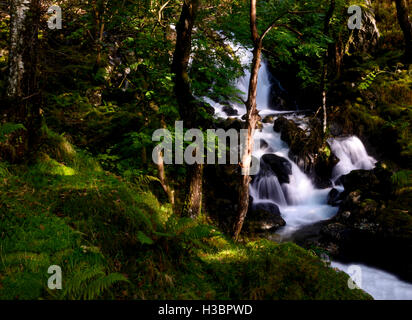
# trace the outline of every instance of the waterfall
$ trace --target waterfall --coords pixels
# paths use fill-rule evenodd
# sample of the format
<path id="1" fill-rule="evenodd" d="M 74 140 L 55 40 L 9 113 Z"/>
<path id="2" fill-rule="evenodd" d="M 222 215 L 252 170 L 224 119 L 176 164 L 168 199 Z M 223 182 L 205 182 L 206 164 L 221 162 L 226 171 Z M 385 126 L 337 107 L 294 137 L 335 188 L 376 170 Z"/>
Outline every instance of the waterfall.
<path id="1" fill-rule="evenodd" d="M 273 129 L 273 124 L 264 123 L 261 129 L 255 132 L 254 141 L 255 145 L 261 145 L 260 149 L 256 148 L 252 155 L 261 161 L 263 155 L 275 155 L 290 163 L 291 170 L 287 184 L 281 182 L 276 174 L 265 166 L 261 166 L 261 170 L 250 185 L 250 195 L 255 203 L 264 202 L 272 202 L 278 205 L 282 216 L 287 225 L 278 232 L 282 235 L 286 235 L 295 231 L 306 225 L 331 218 L 337 213 L 337 208 L 327 205 L 327 195 L 331 189 L 316 189 L 311 180 L 289 157 L 289 147 Z M 332 179 L 333 183 L 340 176 L 356 169 L 372 169 L 376 161 L 368 155 L 361 141 L 356 136 L 351 137 L 330 139 L 329 142 L 333 151 L 340 161 L 334 169 Z M 261 116 L 293 112 L 295 110 L 287 111 L 278 111 L 270 108 L 270 97 L 272 85 L 274 79 L 270 73 L 267 63 L 263 58 L 259 72 L 257 91 L 257 108 Z M 251 49 L 225 39 L 227 45 L 231 46 L 245 68 L 244 75 L 233 82 L 234 86 L 243 93 L 240 98 L 246 101 L 250 77 L 250 67 L 253 56 Z M 227 118 L 223 105 L 208 98 L 203 99 L 215 108 L 216 117 Z M 233 116 L 239 119 L 246 113 L 245 105 L 236 101 L 227 102 L 238 114 Z M 294 115 L 287 117 L 297 122 L 301 126 L 306 126 L 302 118 Z M 266 143 L 261 144 L 262 140 Z"/>
<path id="2" fill-rule="evenodd" d="M 266 174 L 261 177 L 257 178 L 252 184 L 250 190 L 250 194 L 254 200 L 255 203 L 264 202 L 267 200 L 271 200 L 275 203 L 281 206 L 286 206 L 287 204 L 285 196 L 281 186 L 278 179 L 275 175 L 266 175 Z"/>
<path id="3" fill-rule="evenodd" d="M 329 139 L 330 146 L 335 155 L 340 159 L 339 163 L 334 167 L 332 174 L 332 180 L 335 181 L 341 176 L 350 173 L 351 171 L 361 169 L 370 170 L 374 168 L 376 161 L 374 158 L 369 156 L 364 146 L 358 137 L 354 136 L 345 138 L 341 138 Z"/>
<path id="4" fill-rule="evenodd" d="M 254 138 L 254 144 L 262 146 L 253 152 L 253 156 L 261 160 L 264 155 L 272 154 L 282 158 L 290 163 L 291 169 L 288 182 L 281 183 L 278 176 L 272 171 L 262 166 L 258 174 L 250 185 L 250 195 L 255 203 L 274 203 L 278 205 L 283 219 L 287 224 L 276 232 L 282 237 L 286 237 L 306 225 L 310 225 L 322 220 L 330 219 L 336 214 L 338 209 L 327 204 L 327 197 L 331 188 L 323 189 L 316 189 L 309 178 L 289 157 L 289 146 L 281 140 L 280 134 L 273 131 L 273 124 L 265 123 L 260 130 L 256 130 Z M 333 152 L 340 160 L 333 170 L 332 177 L 333 183 L 342 175 L 347 174 L 356 169 L 371 169 L 375 166 L 376 160 L 368 155 L 364 146 L 357 136 L 328 139 Z M 412 298 L 412 285 L 402 282 L 395 277 L 378 269 L 362 266 L 365 273 L 365 289 L 375 297 L 385 299 Z M 279 114 L 288 111 L 278 111 L 270 109 L 271 76 L 266 62 L 263 60 L 259 71 L 257 101 L 257 107 L 261 116 Z M 242 62 L 247 68 L 244 76 L 234 81 L 236 88 L 243 92 L 242 100 L 246 100 L 250 75 L 249 69 L 252 61 L 252 53 L 246 48 L 227 40 L 228 43 L 240 57 Z M 223 110 L 223 106 L 210 99 L 206 98 L 204 100 L 214 107 L 216 116 L 226 118 L 226 114 Z M 238 113 L 235 117 L 240 119 L 246 111 L 245 106 L 237 102 L 228 102 Z M 302 119 L 296 116 L 287 116 L 301 126 L 306 126 Z M 332 266 L 343 269 L 347 266 L 332 261 Z M 379 284 L 377 279 L 385 281 Z"/>

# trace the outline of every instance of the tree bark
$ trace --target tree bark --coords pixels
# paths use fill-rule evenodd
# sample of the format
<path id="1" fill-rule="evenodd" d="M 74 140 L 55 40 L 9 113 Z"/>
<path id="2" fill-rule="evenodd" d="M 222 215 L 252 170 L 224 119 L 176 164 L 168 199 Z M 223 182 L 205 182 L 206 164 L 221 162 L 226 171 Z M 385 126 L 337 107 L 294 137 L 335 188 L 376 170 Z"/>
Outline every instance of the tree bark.
<path id="1" fill-rule="evenodd" d="M 323 63 L 321 81 L 321 90 L 322 94 L 321 96 L 321 100 L 323 115 L 323 132 L 325 135 L 327 128 L 327 96 L 326 83 L 328 75 L 329 53 L 329 48 L 327 48 L 324 56 Z M 335 0 L 331 0 L 330 5 L 325 17 L 324 24 L 324 29 L 323 31 L 325 36 L 329 35 L 330 24 L 335 8 Z"/>
<path id="2" fill-rule="evenodd" d="M 159 161 L 157 165 L 158 167 L 158 173 L 160 182 L 163 189 L 167 196 L 170 203 L 171 203 L 173 207 L 175 203 L 174 195 L 174 191 L 170 186 L 167 181 L 166 176 L 164 164 L 164 157 L 163 152 L 159 149 L 158 157 Z M 161 123 L 162 127 L 166 129 L 166 124 L 162 116 Z"/>
<path id="3" fill-rule="evenodd" d="M 409 13 L 407 0 L 395 0 L 396 4 L 398 21 L 404 35 L 405 47 L 405 59 L 407 63 L 411 63 L 412 61 L 412 24 L 408 16 Z"/>
<path id="4" fill-rule="evenodd" d="M 22 97 L 22 87 L 24 71 L 25 66 L 23 61 L 24 43 L 24 36 L 26 24 L 25 21 L 27 17 L 27 12 L 29 8 L 24 0 L 12 0 L 10 6 L 10 39 L 9 62 L 9 74 L 8 81 L 7 96 L 12 99 L 18 99 Z"/>
<path id="5" fill-rule="evenodd" d="M 248 99 L 246 102 L 246 124 L 247 134 L 246 145 L 243 149 L 243 153 L 241 156 L 241 161 L 242 173 L 239 190 L 238 211 L 238 218 L 234 227 L 234 238 L 237 242 L 247 213 L 249 204 L 249 197 L 250 171 L 253 146 L 253 139 L 254 133 L 258 119 L 258 114 L 256 106 L 257 87 L 258 77 L 261 61 L 262 44 L 263 38 L 260 38 L 257 30 L 256 15 L 256 0 L 251 0 L 250 9 L 250 26 L 252 38 L 254 45 L 252 67 L 248 93 Z"/>
<path id="6" fill-rule="evenodd" d="M 197 106 L 196 101 L 191 92 L 188 70 L 192 41 L 192 33 L 198 9 L 200 4 L 200 0 L 185 0 L 183 4 L 182 10 L 179 21 L 176 27 L 177 36 L 175 49 L 173 57 L 172 68 L 172 72 L 175 74 L 174 79 L 174 89 L 179 107 L 179 112 L 186 127 L 193 128 L 196 124 L 196 112 Z M 202 203 L 202 190 L 203 168 L 203 164 L 194 164 L 189 167 L 187 179 L 188 183 L 188 187 L 186 191 L 186 198 L 182 214 L 186 216 L 195 217 L 199 215 Z"/>
<path id="7" fill-rule="evenodd" d="M 168 197 L 169 202 L 173 205 L 172 206 L 174 205 L 174 190 L 171 189 L 167 182 L 165 173 L 163 157 L 161 150 L 159 150 L 158 159 L 159 159 L 159 163 L 157 164 L 159 173 L 159 179 L 162 187 L 164 191 Z"/>
<path id="8" fill-rule="evenodd" d="M 10 34 L 9 67 L 8 85 L 6 93 L 7 99 L 7 103 L 2 106 L 2 120 L 24 124 L 27 130 L 25 131 L 20 130 L 14 133 L 10 139 L 15 144 L 16 156 L 10 161 L 22 160 L 27 153 L 33 150 L 33 146 L 37 143 L 40 132 L 41 120 L 39 102 L 37 62 L 38 58 L 38 31 L 40 22 L 41 10 L 40 0 L 12 0 L 10 4 Z"/>
<path id="9" fill-rule="evenodd" d="M 283 23 L 277 23 L 278 20 L 288 14 L 303 14 L 308 12 L 306 11 L 288 11 L 277 17 L 272 24 L 267 27 L 263 33 L 259 35 L 257 25 L 256 6 L 257 0 L 250 0 L 250 27 L 251 35 L 254 46 L 250 80 L 249 82 L 248 97 L 247 101 L 245 103 L 247 111 L 246 114 L 246 123 L 247 135 L 246 144 L 243 148 L 243 152 L 240 165 L 242 169 L 242 175 L 239 188 L 238 211 L 238 215 L 237 220 L 234 226 L 234 231 L 233 238 L 237 241 L 243 226 L 243 224 L 247 214 L 249 203 L 249 195 L 250 173 L 254 140 L 253 141 L 254 134 L 258 120 L 258 113 L 256 103 L 258 79 L 258 76 L 261 63 L 261 57 L 263 46 L 263 41 L 265 37 L 273 28 L 282 27 L 296 33 L 301 36 L 301 33 L 295 30 L 288 25 Z"/>

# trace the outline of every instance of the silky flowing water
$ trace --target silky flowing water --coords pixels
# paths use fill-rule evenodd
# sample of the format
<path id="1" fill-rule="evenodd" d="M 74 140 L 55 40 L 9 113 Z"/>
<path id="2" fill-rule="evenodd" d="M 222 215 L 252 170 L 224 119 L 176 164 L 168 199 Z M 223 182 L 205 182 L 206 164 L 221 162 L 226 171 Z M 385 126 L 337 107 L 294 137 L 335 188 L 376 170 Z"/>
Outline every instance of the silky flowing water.
<path id="1" fill-rule="evenodd" d="M 279 207 L 282 217 L 286 222 L 286 226 L 276 231 L 281 238 L 286 238 L 294 232 L 298 232 L 300 228 L 331 218 L 337 213 L 338 208 L 327 204 L 327 196 L 332 188 L 317 189 L 309 178 L 289 157 L 289 146 L 281 140 L 280 135 L 273 130 L 273 123 L 264 123 L 262 129 L 256 131 L 254 138 L 255 145 L 260 146 L 264 140 L 263 147 L 256 147 L 252 155 L 259 159 L 265 154 L 275 154 L 288 160 L 292 167 L 292 173 L 289 177 L 291 182 L 281 184 L 276 175 L 272 173 L 258 174 L 250 186 L 250 195 L 255 203 L 270 202 L 275 204 Z M 332 179 L 333 184 L 339 177 L 357 169 L 364 169 L 369 170 L 374 168 L 376 160 L 369 156 L 364 146 L 358 137 L 353 136 L 330 139 L 329 143 L 333 152 L 340 160 L 333 170 Z M 396 276 L 369 266 L 359 265 L 362 270 L 362 288 L 377 299 L 412 299 L 412 284 L 401 281 Z M 262 118 L 268 115 L 278 116 L 283 113 L 288 114 L 287 118 L 292 119 L 302 127 L 302 116 L 292 114 L 297 110 L 284 111 L 270 109 L 270 92 L 275 79 L 271 75 L 266 62 L 262 61 L 259 73 L 257 99 L 257 107 Z M 236 88 L 243 92 L 242 100 L 246 102 L 250 75 L 249 71 L 252 59 L 251 50 L 243 47 L 238 44 L 228 41 L 228 43 L 238 55 L 245 68 L 245 75 L 234 82 Z M 223 110 L 223 106 L 210 99 L 206 98 L 204 100 L 214 107 L 216 117 L 227 118 L 226 114 Z M 238 112 L 236 118 L 241 118 L 246 112 L 245 106 L 238 102 L 229 102 L 232 108 Z M 350 266 L 333 261 L 331 266 L 346 272 Z M 342 191 L 342 187 L 336 186 L 338 190 Z"/>

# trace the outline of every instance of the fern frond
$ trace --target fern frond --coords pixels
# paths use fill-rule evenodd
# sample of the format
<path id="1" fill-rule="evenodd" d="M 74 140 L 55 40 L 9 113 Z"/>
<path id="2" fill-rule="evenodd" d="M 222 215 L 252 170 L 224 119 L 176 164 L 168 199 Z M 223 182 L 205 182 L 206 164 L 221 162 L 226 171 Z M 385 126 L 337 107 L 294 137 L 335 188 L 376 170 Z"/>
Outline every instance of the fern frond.
<path id="1" fill-rule="evenodd" d="M 5 142 L 7 139 L 7 135 L 9 135 L 14 132 L 20 129 L 26 130 L 26 129 L 23 124 L 18 124 L 10 122 L 7 122 L 3 124 L 0 124 L 0 142 Z"/>

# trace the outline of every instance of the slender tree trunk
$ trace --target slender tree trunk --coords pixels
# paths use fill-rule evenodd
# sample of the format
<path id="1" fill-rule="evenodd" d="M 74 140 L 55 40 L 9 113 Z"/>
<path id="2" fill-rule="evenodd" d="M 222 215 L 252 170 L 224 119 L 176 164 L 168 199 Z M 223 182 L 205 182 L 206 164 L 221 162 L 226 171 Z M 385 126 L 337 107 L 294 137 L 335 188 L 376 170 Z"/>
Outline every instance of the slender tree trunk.
<path id="1" fill-rule="evenodd" d="M 412 61 L 412 24 L 408 17 L 409 13 L 407 0 L 395 0 L 396 4 L 398 21 L 402 30 L 404 35 L 405 47 L 405 59 L 407 63 L 411 63 Z"/>
<path id="2" fill-rule="evenodd" d="M 257 26 L 256 7 L 257 0 L 250 0 L 250 28 L 252 40 L 254 45 L 253 56 L 247 101 L 245 103 L 247 111 L 246 114 L 246 123 L 247 135 L 246 144 L 243 148 L 243 152 L 240 165 L 242 169 L 242 175 L 239 188 L 238 211 L 238 217 L 234 227 L 234 233 L 233 237 L 237 241 L 247 214 L 249 203 L 249 194 L 250 174 L 253 146 L 253 140 L 254 134 L 258 120 L 258 113 L 256 103 L 258 79 L 258 76 L 261 63 L 261 57 L 263 46 L 263 41 L 265 37 L 273 28 L 280 27 L 286 28 L 300 35 L 300 33 L 292 28 L 288 25 L 283 23 L 277 23 L 278 20 L 287 14 L 303 14 L 308 11 L 289 11 L 278 17 L 272 22 L 261 35 L 259 35 Z"/>
<path id="3" fill-rule="evenodd" d="M 323 63 L 321 79 L 321 88 L 322 94 L 321 99 L 323 115 L 323 133 L 326 134 L 327 124 L 327 93 L 326 84 L 328 75 L 329 53 L 329 47 L 327 49 L 324 56 Z M 330 6 L 326 14 L 324 22 L 324 30 L 325 37 L 329 35 L 330 24 L 335 8 L 335 0 L 330 0 Z"/>
<path id="4" fill-rule="evenodd" d="M 159 175 L 159 179 L 162 187 L 164 191 L 168 197 L 169 202 L 174 206 L 175 201 L 174 196 L 174 191 L 169 185 L 166 178 L 164 163 L 164 157 L 163 152 L 159 149 L 158 157 L 159 161 L 157 165 L 158 167 Z M 162 127 L 166 129 L 166 124 L 162 116 L 161 123 Z"/>
<path id="5" fill-rule="evenodd" d="M 257 29 L 256 18 L 256 0 L 251 0 L 250 11 L 250 25 L 252 37 L 254 44 L 252 67 L 248 93 L 248 99 L 246 102 L 247 113 L 246 114 L 246 124 L 247 134 L 246 145 L 243 149 L 243 153 L 241 156 L 242 175 L 239 190 L 238 218 L 234 227 L 234 239 L 237 240 L 241 231 L 248 210 L 249 200 L 250 169 L 253 146 L 253 139 L 254 133 L 258 119 L 258 115 L 256 103 L 258 76 L 261 62 L 262 42 L 263 39 L 260 39 Z"/>
<path id="6" fill-rule="evenodd" d="M 106 1 L 104 0 L 99 0 L 95 6 L 93 12 L 95 25 L 94 28 L 95 28 L 94 33 L 96 50 L 97 54 L 96 59 L 96 68 L 102 67 L 102 57 L 103 39 L 105 24 L 104 17 L 106 5 Z"/>
<path id="7" fill-rule="evenodd" d="M 197 105 L 191 91 L 188 73 L 188 66 L 190 57 L 192 41 L 192 32 L 200 2 L 200 0 L 185 0 L 183 4 L 181 15 L 178 23 L 176 27 L 177 37 L 172 66 L 172 71 L 175 75 L 174 80 L 175 85 L 174 89 L 179 107 L 179 111 L 186 127 L 193 128 L 196 124 L 196 113 Z M 200 213 L 202 201 L 202 188 L 203 168 L 203 164 L 194 164 L 189 167 L 187 179 L 188 183 L 188 188 L 186 192 L 186 198 L 183 210 L 183 215 L 195 217 Z"/>
<path id="8" fill-rule="evenodd" d="M 39 102 L 37 62 L 38 56 L 38 31 L 41 13 L 41 7 L 40 0 L 12 0 L 10 3 L 10 35 L 9 68 L 8 85 L 6 94 L 8 101 L 5 105 L 1 106 L 3 110 L 1 116 L 4 121 L 10 121 L 24 124 L 27 130 L 23 132 L 20 130 L 14 133 L 10 139 L 16 150 L 16 154 L 11 161 L 17 161 L 22 160 L 27 153 L 32 150 L 39 137 L 41 121 Z"/>
<path id="9" fill-rule="evenodd" d="M 26 24 L 25 21 L 27 17 L 28 6 L 24 0 L 12 0 L 10 6 L 10 39 L 9 62 L 9 76 L 8 81 L 7 96 L 12 99 L 18 99 L 22 97 L 22 86 L 25 67 L 23 60 L 24 45 L 24 36 Z"/>
<path id="10" fill-rule="evenodd" d="M 165 172 L 164 166 L 163 155 L 161 150 L 159 150 L 158 158 L 159 160 L 158 164 L 159 178 L 161 185 L 164 191 L 168 197 L 169 202 L 172 204 L 173 207 L 174 203 L 174 190 L 171 189 L 167 182 Z"/>

